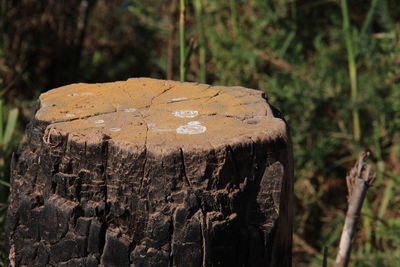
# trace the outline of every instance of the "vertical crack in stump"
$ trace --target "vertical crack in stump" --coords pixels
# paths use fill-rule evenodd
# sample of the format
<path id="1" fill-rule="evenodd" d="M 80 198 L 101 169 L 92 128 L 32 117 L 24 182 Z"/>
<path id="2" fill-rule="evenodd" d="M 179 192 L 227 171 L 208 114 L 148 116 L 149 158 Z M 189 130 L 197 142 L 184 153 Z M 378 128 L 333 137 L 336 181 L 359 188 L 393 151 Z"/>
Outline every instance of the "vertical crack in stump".
<path id="1" fill-rule="evenodd" d="M 146 128 L 145 132 L 144 149 L 144 157 L 143 170 L 142 168 L 143 175 L 140 182 L 139 195 L 141 195 L 141 191 L 143 187 L 143 183 L 146 175 L 145 171 L 146 171 L 147 156 L 148 148 L 147 149 L 148 135 L 149 129 L 148 124 L 142 113 L 139 111 L 138 111 Z"/>
<path id="2" fill-rule="evenodd" d="M 200 250 L 201 248 L 201 262 L 203 267 L 208 266 L 207 259 L 208 255 L 207 250 L 207 238 L 208 234 L 207 223 L 207 212 L 204 210 L 203 205 L 201 198 L 201 194 L 198 189 L 194 188 L 192 184 L 187 176 L 186 167 L 183 149 L 181 147 L 180 149 L 181 163 L 183 176 L 186 182 L 190 188 L 192 190 L 197 202 L 200 212 L 198 215 L 198 219 L 200 223 L 201 245 Z"/>
<path id="3" fill-rule="evenodd" d="M 201 224 L 202 243 L 202 267 L 207 267 L 208 265 L 208 253 L 207 244 L 208 242 L 207 238 L 208 234 L 207 221 L 207 212 L 204 212 L 202 209 L 202 218 L 200 218 Z"/>
<path id="4" fill-rule="evenodd" d="M 231 146 L 232 145 L 227 145 L 226 148 L 228 157 L 233 164 L 234 170 L 233 169 L 233 174 L 232 176 L 234 177 L 232 181 L 231 182 L 232 186 L 240 182 L 240 173 L 237 160 L 236 160 L 234 152 Z"/>
<path id="5" fill-rule="evenodd" d="M 106 243 L 106 235 L 108 227 L 108 216 L 110 209 L 108 202 L 108 190 L 107 186 L 108 182 L 107 181 L 108 153 L 110 136 L 106 135 L 103 135 L 101 146 L 102 164 L 101 168 L 102 172 L 101 177 L 103 181 L 104 185 L 104 207 L 99 211 L 96 207 L 96 217 L 100 219 L 100 223 L 99 244 L 99 251 L 100 255 L 98 256 L 98 260 L 101 261 Z"/>
<path id="6" fill-rule="evenodd" d="M 184 149 L 180 148 L 181 165 L 181 171 L 183 176 L 185 180 L 185 181 L 191 190 L 193 190 L 192 184 L 191 183 L 186 174 L 186 169 L 183 150 Z"/>
<path id="7" fill-rule="evenodd" d="M 173 267 L 174 252 L 173 250 L 174 232 L 174 221 L 176 209 L 172 212 L 172 213 L 170 221 L 170 239 L 169 244 L 170 248 L 169 257 L 169 267 Z"/>

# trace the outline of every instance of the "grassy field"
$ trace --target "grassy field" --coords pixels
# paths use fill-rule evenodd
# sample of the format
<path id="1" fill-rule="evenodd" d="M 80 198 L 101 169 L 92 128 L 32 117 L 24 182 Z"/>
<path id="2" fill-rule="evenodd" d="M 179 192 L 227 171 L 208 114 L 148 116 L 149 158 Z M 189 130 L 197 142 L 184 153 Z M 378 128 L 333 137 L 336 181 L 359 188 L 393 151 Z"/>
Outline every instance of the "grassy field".
<path id="1" fill-rule="evenodd" d="M 0 258 L 4 261 L 4 223 L 9 187 L 8 165 L 12 151 L 16 150 L 30 116 L 30 106 L 40 93 L 52 88 L 74 82 L 104 82 L 143 76 L 168 79 L 196 81 L 212 84 L 237 85 L 264 90 L 272 104 L 281 110 L 290 124 L 293 138 L 296 169 L 295 193 L 296 197 L 294 247 L 294 266 L 322 266 L 322 248 L 328 247 L 328 263 L 334 262 L 347 202 L 345 177 L 361 150 L 371 150 L 373 163 L 378 178 L 368 193 L 355 241 L 351 260 L 352 266 L 400 266 L 400 212 L 397 206 L 400 200 L 400 129 L 400 5 L 394 0 L 289 0 L 253 1 L 235 0 L 148 1 L 130 0 L 19 1 L 1 0 L 0 81 Z M 184 32 L 180 26 L 180 7 L 185 4 Z"/>

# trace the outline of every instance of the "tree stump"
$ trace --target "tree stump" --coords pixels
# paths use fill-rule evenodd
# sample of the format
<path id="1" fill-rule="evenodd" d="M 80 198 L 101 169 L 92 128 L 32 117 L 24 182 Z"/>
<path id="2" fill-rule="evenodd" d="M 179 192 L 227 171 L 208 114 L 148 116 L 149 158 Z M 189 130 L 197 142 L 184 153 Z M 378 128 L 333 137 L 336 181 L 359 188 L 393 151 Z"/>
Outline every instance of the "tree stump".
<path id="1" fill-rule="evenodd" d="M 240 87 L 228 87 L 139 78 L 126 81 L 100 84 L 73 84 L 48 91 L 40 96 L 33 118 L 27 128 L 25 141 L 12 160 L 12 194 L 8 213 L 9 257 L 11 266 L 123 266 L 148 267 L 183 266 L 291 266 L 293 181 L 291 146 L 286 124 L 277 111 L 268 104 L 262 92 Z"/>

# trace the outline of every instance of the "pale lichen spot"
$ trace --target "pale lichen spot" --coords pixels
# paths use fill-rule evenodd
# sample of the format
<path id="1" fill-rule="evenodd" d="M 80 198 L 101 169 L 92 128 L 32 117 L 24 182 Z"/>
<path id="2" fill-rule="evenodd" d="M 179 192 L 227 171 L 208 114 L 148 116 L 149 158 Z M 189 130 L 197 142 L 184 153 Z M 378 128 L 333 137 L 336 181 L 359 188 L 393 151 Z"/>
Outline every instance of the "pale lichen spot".
<path id="1" fill-rule="evenodd" d="M 94 123 L 99 124 L 101 124 L 105 122 L 104 120 L 98 119 L 100 120 L 95 120 Z"/>
<path id="2" fill-rule="evenodd" d="M 117 132 L 121 130 L 121 128 L 110 128 L 109 130 L 113 132 Z"/>
<path id="3" fill-rule="evenodd" d="M 181 111 L 176 111 L 171 114 L 173 114 L 177 117 L 184 118 L 193 118 L 198 116 L 198 111 L 194 110 L 179 110 Z"/>
<path id="4" fill-rule="evenodd" d="M 75 117 L 76 115 L 71 113 L 67 113 L 66 115 L 65 113 L 65 117 Z"/>
<path id="5" fill-rule="evenodd" d="M 190 125 L 201 125 L 201 122 L 199 121 L 191 121 L 186 124 Z"/>
<path id="6" fill-rule="evenodd" d="M 125 109 L 122 111 L 126 112 L 130 113 L 128 112 L 134 112 L 137 110 L 134 108 L 129 108 Z"/>
<path id="7" fill-rule="evenodd" d="M 171 99 L 170 103 L 171 102 L 176 102 L 185 100 L 189 99 L 186 97 L 180 97 L 176 98 Z"/>
<path id="8" fill-rule="evenodd" d="M 149 129 L 152 129 L 156 127 L 156 124 L 154 123 L 148 123 L 147 126 Z"/>
<path id="9" fill-rule="evenodd" d="M 177 128 L 176 130 L 177 134 L 191 134 L 189 135 L 195 134 L 199 134 L 203 133 L 208 129 L 204 126 L 200 124 L 202 123 L 198 121 L 191 121 L 184 125 L 183 125 Z"/>

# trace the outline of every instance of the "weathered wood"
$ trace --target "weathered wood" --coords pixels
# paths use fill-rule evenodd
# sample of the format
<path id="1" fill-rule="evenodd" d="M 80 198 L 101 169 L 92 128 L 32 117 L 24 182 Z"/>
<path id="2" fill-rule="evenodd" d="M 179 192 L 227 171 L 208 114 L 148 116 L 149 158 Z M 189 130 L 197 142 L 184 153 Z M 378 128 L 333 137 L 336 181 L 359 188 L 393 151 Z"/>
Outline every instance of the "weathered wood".
<path id="1" fill-rule="evenodd" d="M 371 165 L 364 161 L 368 158 L 370 153 L 361 152 L 355 165 L 346 177 L 348 192 L 348 197 L 349 203 L 346 216 L 345 221 L 340 240 L 338 253 L 336 259 L 336 267 L 347 267 L 349 263 L 351 250 L 351 245 L 356 229 L 356 225 L 361 212 L 363 202 L 366 196 L 367 190 L 374 183 L 377 174 L 371 170 Z"/>
<path id="2" fill-rule="evenodd" d="M 286 124 L 268 104 L 260 91 L 237 87 L 226 87 L 139 78 L 121 82 L 98 84 L 75 84 L 55 89 L 41 95 L 33 118 L 26 131 L 26 142 L 15 156 L 12 169 L 12 193 L 8 216 L 11 266 L 223 266 L 291 266 L 293 175 L 290 140 Z"/>

